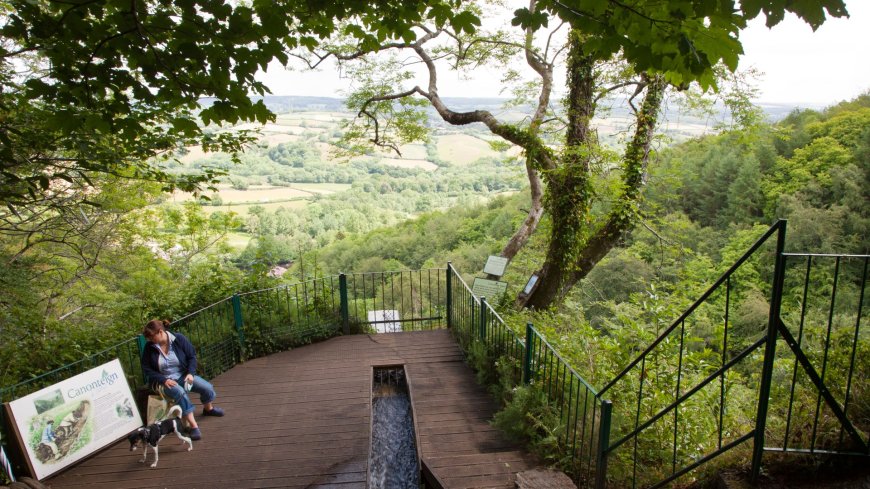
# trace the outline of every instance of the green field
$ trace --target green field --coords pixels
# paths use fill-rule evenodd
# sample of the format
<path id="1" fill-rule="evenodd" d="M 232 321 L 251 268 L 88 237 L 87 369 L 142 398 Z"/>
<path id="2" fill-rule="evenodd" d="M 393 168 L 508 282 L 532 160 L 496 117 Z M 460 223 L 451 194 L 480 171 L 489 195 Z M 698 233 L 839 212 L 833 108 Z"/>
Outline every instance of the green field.
<path id="1" fill-rule="evenodd" d="M 235 189 L 227 185 L 219 185 L 217 193 L 220 197 L 224 205 L 249 204 L 258 204 L 262 205 L 277 202 L 283 202 L 308 198 L 315 194 L 327 195 L 350 189 L 351 184 L 329 183 L 294 183 L 290 186 L 251 186 L 245 190 Z M 188 201 L 194 198 L 191 193 L 177 193 L 172 196 L 171 201 L 177 203 Z M 215 195 L 209 192 L 209 196 Z"/>
<path id="2" fill-rule="evenodd" d="M 385 150 L 341 160 L 333 155 L 341 128 L 341 123 L 352 115 L 347 113 L 306 111 L 278 114 L 274 122 L 263 125 L 247 123 L 236 125 L 230 130 L 250 130 L 259 132 L 259 147 L 255 148 L 260 162 L 268 149 L 284 143 L 297 143 L 316 148 L 322 162 L 331 162 L 337 166 L 353 162 L 377 163 L 382 165 L 434 172 L 440 167 L 428 159 L 429 153 L 424 142 L 401 145 L 401 155 Z M 247 217 L 251 208 L 256 205 L 271 213 L 281 208 L 298 211 L 305 208 L 317 195 L 328 195 L 343 192 L 351 188 L 349 183 L 292 183 L 288 186 L 276 186 L 267 184 L 263 173 L 249 172 L 236 172 L 230 168 L 231 177 L 218 187 L 217 195 L 221 205 L 208 205 L 201 207 L 205 213 L 232 212 L 243 218 Z M 498 152 L 492 150 L 486 141 L 479 137 L 452 131 L 446 134 L 433 135 L 432 139 L 439 159 L 449 165 L 461 167 L 470 164 L 484 157 L 501 156 Z M 185 155 L 178 159 L 186 166 L 207 159 L 214 158 L 214 154 L 205 153 L 198 147 L 188 147 Z M 230 238 L 230 244 L 235 248 L 244 248 L 251 237 L 245 233 L 235 232 Z M 192 194 L 176 193 L 170 199 L 170 203 L 181 203 L 193 200 Z M 248 185 L 247 189 L 233 188 L 229 181 Z M 246 164 L 244 155 L 240 169 Z M 226 158 L 215 160 L 225 162 Z M 214 198 L 213 193 L 205 194 Z"/>
<path id="3" fill-rule="evenodd" d="M 350 114 L 330 112 L 294 112 L 292 113 L 278 114 L 275 122 L 262 125 L 247 123 L 234 126 L 232 130 L 255 130 L 260 132 L 259 142 L 262 147 L 272 147 L 279 144 L 293 142 L 311 144 L 319 150 L 323 161 L 334 161 L 333 151 L 337 140 L 336 135 L 343 120 L 349 119 Z M 461 133 L 452 133 L 431 136 L 435 143 L 438 158 L 451 165 L 469 165 L 480 158 L 500 156 L 499 152 L 493 151 L 484 138 L 493 138 L 488 134 L 483 138 Z M 381 164 L 403 168 L 417 168 L 433 172 L 439 167 L 428 158 L 426 147 L 422 142 L 400 146 L 401 156 L 393 152 L 379 151 L 370 156 L 359 156 L 335 162 L 352 161 L 370 161 L 375 158 Z M 186 154 L 179 159 L 186 164 L 211 156 L 197 147 L 189 147 Z M 508 154 L 517 154 L 515 150 Z"/>
<path id="4" fill-rule="evenodd" d="M 237 232 L 232 232 L 227 235 L 227 244 L 235 249 L 241 250 L 245 248 L 253 237 L 249 234 Z"/>
<path id="5" fill-rule="evenodd" d="M 492 149 L 487 142 L 476 137 L 465 134 L 450 134 L 437 137 L 437 151 L 440 158 L 450 163 L 460 165 L 468 165 L 483 157 L 496 157 L 501 154 Z"/>

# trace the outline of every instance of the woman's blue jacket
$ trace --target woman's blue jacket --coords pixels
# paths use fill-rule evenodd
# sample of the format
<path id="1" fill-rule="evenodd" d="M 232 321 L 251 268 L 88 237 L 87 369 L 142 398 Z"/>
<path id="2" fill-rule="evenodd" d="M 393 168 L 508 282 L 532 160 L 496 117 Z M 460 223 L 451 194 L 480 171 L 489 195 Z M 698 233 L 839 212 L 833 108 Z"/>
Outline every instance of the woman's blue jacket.
<path id="1" fill-rule="evenodd" d="M 175 353 L 178 358 L 181 368 L 183 379 L 187 374 L 196 375 L 197 361 L 195 350 L 192 344 L 185 336 L 180 333 L 171 333 L 168 331 L 170 347 Z M 154 387 L 164 384 L 168 377 L 162 374 L 159 369 L 159 359 L 160 355 L 159 346 L 150 341 L 146 343 L 143 354 L 141 358 L 141 365 L 146 378 L 148 385 Z"/>

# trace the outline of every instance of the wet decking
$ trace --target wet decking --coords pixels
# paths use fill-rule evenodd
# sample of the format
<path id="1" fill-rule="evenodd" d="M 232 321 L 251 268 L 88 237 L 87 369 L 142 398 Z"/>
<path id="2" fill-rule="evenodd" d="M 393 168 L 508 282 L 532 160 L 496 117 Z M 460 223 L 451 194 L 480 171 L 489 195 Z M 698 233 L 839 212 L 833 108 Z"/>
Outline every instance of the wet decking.
<path id="1" fill-rule="evenodd" d="M 441 331 L 345 336 L 246 362 L 212 380 L 218 392 L 217 404 L 228 412 L 224 418 L 198 418 L 204 437 L 187 453 L 175 437 L 166 437 L 161 444 L 159 467 L 152 469 L 137 462 L 142 452 L 131 452 L 125 440 L 45 482 L 54 489 L 75 488 L 324 488 L 347 489 L 365 488 L 370 426 L 371 366 L 405 364 L 415 411 L 418 442 L 424 462 L 446 488 L 514 488 L 515 473 L 537 466 L 533 458 L 510 443 L 488 423 L 497 407 L 483 388 L 478 385 L 449 331 Z"/>

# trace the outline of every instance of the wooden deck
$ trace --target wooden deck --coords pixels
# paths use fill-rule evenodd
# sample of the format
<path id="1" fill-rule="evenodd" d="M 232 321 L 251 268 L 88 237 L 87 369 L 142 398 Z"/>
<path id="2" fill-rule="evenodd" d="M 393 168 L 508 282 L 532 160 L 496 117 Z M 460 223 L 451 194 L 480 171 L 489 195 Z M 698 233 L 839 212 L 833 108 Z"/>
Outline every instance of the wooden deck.
<path id="1" fill-rule="evenodd" d="M 472 370 L 465 364 L 459 348 L 447 330 L 438 331 L 346 336 L 246 362 L 212 380 L 218 393 L 216 404 L 227 410 L 225 418 L 197 418 L 204 438 L 194 444 L 194 450 L 187 453 L 173 436 L 162 441 L 158 468 L 152 469 L 138 462 L 142 451 L 131 452 L 125 439 L 81 464 L 45 481 L 53 489 L 76 488 L 306 488 L 365 489 L 370 426 L 371 366 L 404 364 L 409 380 L 416 421 L 417 439 L 423 459 L 446 488 L 514 488 L 515 473 L 535 467 L 537 461 L 507 441 L 488 423 L 496 407 L 486 391 L 476 384 Z"/>

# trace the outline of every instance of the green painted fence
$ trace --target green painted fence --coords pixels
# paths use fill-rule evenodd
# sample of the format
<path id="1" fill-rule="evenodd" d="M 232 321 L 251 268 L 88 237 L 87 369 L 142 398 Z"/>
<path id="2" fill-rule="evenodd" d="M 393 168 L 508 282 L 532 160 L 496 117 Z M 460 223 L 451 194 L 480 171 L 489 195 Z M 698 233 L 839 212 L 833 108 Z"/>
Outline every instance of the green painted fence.
<path id="1" fill-rule="evenodd" d="M 765 452 L 868 455 L 870 354 L 865 301 L 869 255 L 784 254 L 786 223 L 776 223 L 683 313 L 600 390 L 588 383 L 531 324 L 518 332 L 511 328 L 483 297 L 476 297 L 454 268 L 338 275 L 234 295 L 175 321 L 169 327 L 188 335 L 197 347 L 204 377 L 212 378 L 244 360 L 345 334 L 450 328 L 466 354 L 477 348 L 499 364 L 503 383 L 516 386 L 530 384 L 541 390 L 559 419 L 558 445 L 564 452 L 560 458 L 580 487 L 662 487 L 743 446 L 757 476 Z M 131 388 L 143 384 L 138 353 L 144 342 L 139 336 L 28 381 L 0 389 L 0 401 L 7 402 L 117 357 L 122 360 Z M 757 297 L 766 297 L 766 320 L 753 325 L 736 320 Z M 770 279 L 765 291 L 754 290 L 758 276 Z"/>

